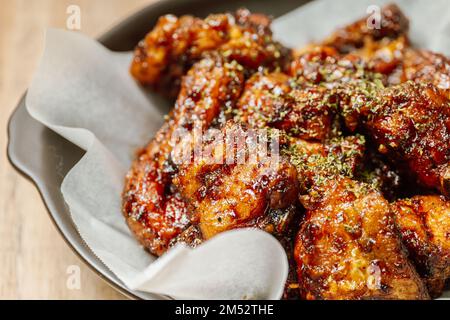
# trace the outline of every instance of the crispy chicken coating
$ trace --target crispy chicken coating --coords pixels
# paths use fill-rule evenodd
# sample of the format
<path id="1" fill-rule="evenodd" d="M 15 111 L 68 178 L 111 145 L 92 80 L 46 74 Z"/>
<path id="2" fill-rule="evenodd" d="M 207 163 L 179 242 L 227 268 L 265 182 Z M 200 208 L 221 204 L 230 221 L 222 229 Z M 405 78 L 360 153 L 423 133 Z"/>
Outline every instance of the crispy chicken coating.
<path id="1" fill-rule="evenodd" d="M 181 165 L 173 182 L 189 205 L 195 216 L 192 227 L 181 234 L 177 241 L 182 241 L 191 245 L 195 245 L 220 233 L 232 229 L 249 227 L 262 229 L 278 238 L 285 249 L 290 263 L 290 271 L 284 294 L 285 299 L 298 298 L 298 287 L 293 256 L 293 240 L 295 229 L 299 219 L 298 185 L 297 172 L 294 166 L 290 164 L 287 157 L 279 154 L 279 143 L 284 143 L 277 130 L 263 131 L 254 130 L 229 120 L 216 137 L 203 141 L 202 157 L 193 157 L 192 162 Z"/>
<path id="2" fill-rule="evenodd" d="M 445 195 L 449 195 L 450 189 L 449 181 L 450 177 L 449 163 L 450 159 L 450 101 L 445 93 L 429 83 L 418 83 L 408 82 L 403 84 L 374 92 L 362 91 L 353 91 L 350 101 L 350 109 L 346 109 L 349 105 L 344 105 L 343 112 L 349 127 L 354 127 L 355 118 L 361 123 L 364 129 L 376 145 L 379 152 L 385 155 L 395 162 L 396 166 L 414 174 L 421 185 L 439 190 Z"/>
<path id="3" fill-rule="evenodd" d="M 242 67 L 235 62 L 229 63 L 220 57 L 206 58 L 195 64 L 183 80 L 182 88 L 174 109 L 171 115 L 156 136 L 145 149 L 138 154 L 127 177 L 123 197 L 123 212 L 131 229 L 141 244 L 153 254 L 160 255 L 166 251 L 171 241 L 190 225 L 191 215 L 186 204 L 172 183 L 173 174 L 177 171 L 177 167 L 172 158 L 172 152 L 180 137 L 192 131 L 196 125 L 201 130 L 207 129 L 222 110 L 235 103 L 242 90 L 244 76 Z"/>
<path id="4" fill-rule="evenodd" d="M 297 262 L 301 296 L 306 299 L 428 299 L 428 294 L 421 280 L 408 260 L 395 229 L 393 218 L 388 203 L 378 192 L 359 182 L 343 177 L 337 177 L 326 181 L 322 188 L 323 192 L 319 201 L 313 209 L 307 211 L 305 220 L 301 226 L 296 242 L 294 255 Z"/>
<path id="5" fill-rule="evenodd" d="M 440 89 L 450 90 L 450 60 L 446 57 L 440 54 L 425 50 L 410 49 L 405 52 L 402 58 L 401 71 L 400 75 L 401 77 L 401 82 L 412 80 L 418 82 L 428 82 L 433 84 Z"/>
<path id="6" fill-rule="evenodd" d="M 367 64 L 367 69 L 373 72 L 382 74 L 387 76 L 389 85 L 398 84 L 405 81 L 401 75 L 402 72 L 401 67 L 406 52 L 413 49 L 410 48 L 409 41 L 405 35 L 403 35 L 395 39 L 386 38 L 379 41 L 367 41 L 364 46 L 360 49 L 351 53 L 363 59 Z"/>
<path id="7" fill-rule="evenodd" d="M 272 136 L 265 137 L 257 132 L 248 130 L 240 124 L 229 122 L 214 140 L 204 142 L 203 156 L 181 166 L 174 182 L 183 196 L 193 207 L 203 238 L 208 239 L 221 232 L 236 228 L 254 226 L 279 235 L 287 234 L 288 223 L 295 212 L 298 190 L 297 174 L 294 166 L 290 165 L 286 158 L 277 154 L 277 150 L 270 151 L 270 146 L 277 139 L 276 132 L 271 132 Z"/>
<path id="8" fill-rule="evenodd" d="M 367 29 L 367 17 L 339 30 L 321 44 L 335 49 L 340 53 L 350 53 L 363 59 L 367 64 L 367 69 L 376 73 L 380 73 L 388 76 L 388 83 L 392 85 L 399 84 L 411 80 L 422 82 L 429 82 L 442 89 L 450 89 L 450 62 L 448 58 L 440 54 L 425 50 L 411 48 L 407 33 L 409 24 L 407 19 L 396 5 L 389 5 L 382 9 L 381 29 Z"/>
<path id="9" fill-rule="evenodd" d="M 285 60 L 289 55 L 289 51 L 273 40 L 270 29 L 270 18 L 260 14 L 252 14 L 247 10 L 242 9 L 233 14 L 213 14 L 204 19 L 188 16 L 176 17 L 172 15 L 167 15 L 160 18 L 156 26 L 139 44 L 135 50 L 134 58 L 131 67 L 131 73 L 141 84 L 152 86 L 161 91 L 175 96 L 178 92 L 180 79 L 193 64 L 208 54 L 214 52 L 221 55 L 230 62 L 234 60 L 243 65 L 247 70 L 256 69 L 262 66 L 271 68 L 283 67 Z"/>
<path id="10" fill-rule="evenodd" d="M 432 195 L 427 196 L 416 196 L 410 199 L 400 200 L 393 204 L 393 209 L 397 226 L 405 245 L 409 252 L 409 257 L 414 263 L 420 275 L 426 280 L 430 294 L 434 297 L 439 296 L 442 292 L 445 282 L 450 276 L 450 202 L 445 200 L 442 196 Z"/>
<path id="11" fill-rule="evenodd" d="M 358 57 L 364 61 L 363 67 L 368 71 L 381 74 L 387 76 L 387 81 L 384 81 L 389 85 L 396 85 L 411 80 L 418 82 L 428 82 L 433 84 L 440 89 L 450 90 L 450 60 L 443 55 L 426 50 L 411 48 L 407 37 L 403 35 L 395 39 L 385 39 L 375 42 L 371 41 L 367 41 L 363 47 L 357 50 L 352 52 L 344 57 L 348 59 L 348 56 Z M 328 51 L 331 49 L 326 47 Z M 334 56 L 337 56 L 335 52 Z"/>
<path id="12" fill-rule="evenodd" d="M 153 254 L 158 255 L 162 255 L 166 250 L 171 239 L 175 237 L 180 233 L 189 225 L 190 219 L 190 214 L 186 204 L 176 191 L 171 190 L 171 168 L 161 151 L 165 146 L 161 148 L 157 140 L 154 140 L 139 154 L 127 176 L 123 196 L 123 213 L 131 230 L 142 245 Z"/>
<path id="13" fill-rule="evenodd" d="M 357 52 L 352 52 L 352 54 L 359 56 L 367 63 L 367 69 L 373 72 L 384 74 L 388 77 L 388 85 L 394 85 L 399 84 L 411 80 L 418 82 L 428 82 L 433 84 L 440 89 L 450 90 L 450 60 L 443 55 L 426 50 L 410 48 L 407 40 L 404 36 L 394 40 L 388 40 L 377 42 L 373 44 L 368 44 Z"/>
<path id="14" fill-rule="evenodd" d="M 329 138 L 337 109 L 336 106 L 336 97 L 328 92 L 325 88 L 313 85 L 299 87 L 297 83 L 287 75 L 282 73 L 255 73 L 247 82 L 243 94 L 238 103 L 237 118 L 253 127 L 261 128 L 268 127 L 283 130 L 290 135 L 303 139 L 322 141 Z"/>

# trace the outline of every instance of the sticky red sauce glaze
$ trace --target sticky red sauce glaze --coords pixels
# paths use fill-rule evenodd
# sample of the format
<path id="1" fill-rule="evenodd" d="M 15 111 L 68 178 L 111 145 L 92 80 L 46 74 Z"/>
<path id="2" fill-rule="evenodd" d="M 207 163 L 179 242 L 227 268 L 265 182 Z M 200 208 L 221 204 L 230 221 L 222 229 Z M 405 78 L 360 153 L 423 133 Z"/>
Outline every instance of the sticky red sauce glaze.
<path id="1" fill-rule="evenodd" d="M 444 197 L 435 195 L 429 195 L 427 196 L 416 196 L 410 199 L 400 200 L 393 204 L 393 209 L 397 226 L 402 238 L 403 242 L 408 250 L 410 259 L 413 261 L 419 273 L 426 281 L 431 296 L 436 297 L 442 294 L 446 280 L 450 275 L 450 202 L 446 201 Z"/>
<path id="2" fill-rule="evenodd" d="M 273 234 L 285 248 L 290 261 L 290 273 L 283 298 L 326 299 L 429 299 L 426 284 L 432 296 L 439 295 L 448 276 L 448 200 L 438 195 L 417 196 L 389 204 L 384 195 L 393 201 L 419 193 L 450 195 L 450 76 L 449 60 L 441 55 L 411 48 L 408 39 L 408 20 L 394 4 L 383 8 L 381 29 L 367 29 L 367 17 L 340 29 L 323 42 L 292 54 L 272 39 L 269 18 L 242 9 L 235 14 L 217 14 L 205 18 L 165 16 L 137 47 L 131 69 L 132 75 L 141 83 L 178 97 L 174 109 L 154 139 L 137 156 L 127 177 L 123 198 L 123 212 L 131 229 L 141 243 L 153 254 L 161 255 L 173 244 L 181 242 L 194 246 L 227 230 L 246 227 L 258 228 Z M 264 155 L 255 162 L 231 163 L 177 162 L 174 155 L 179 148 L 188 147 L 191 141 L 181 143 L 173 139 L 181 128 L 187 136 L 198 125 L 202 132 L 210 128 L 234 131 L 239 139 L 248 129 L 264 129 L 281 137 L 280 158 L 275 167 Z M 220 158 L 225 148 L 223 140 L 206 139 L 201 144 Z M 231 149 L 237 154 L 251 154 L 257 152 L 246 144 Z M 412 194 L 400 192 L 411 181 Z"/>
<path id="3" fill-rule="evenodd" d="M 141 84 L 151 86 L 164 93 L 174 96 L 178 94 L 181 78 L 193 64 L 211 53 L 217 53 L 224 57 L 230 62 L 235 60 L 249 70 L 264 66 L 270 68 L 283 67 L 291 52 L 272 39 L 270 28 L 271 21 L 267 16 L 259 14 L 252 14 L 247 10 L 242 9 L 233 14 L 213 14 L 204 19 L 188 16 L 177 17 L 170 15 L 161 17 L 153 30 L 136 46 L 133 62 L 131 66 L 131 73 Z"/>
<path id="4" fill-rule="evenodd" d="M 272 161 L 269 157 L 275 155 L 265 153 L 264 147 L 254 149 L 255 141 L 250 142 L 247 134 L 249 127 L 232 121 L 228 121 L 222 129 L 224 139 L 204 142 L 204 146 L 210 146 L 211 154 L 215 159 L 220 159 L 220 163 L 210 163 L 201 160 L 180 166 L 179 171 L 175 178 L 174 183 L 192 209 L 200 235 L 196 236 L 206 240 L 224 231 L 239 228 L 258 228 L 272 234 L 281 242 L 287 253 L 291 267 L 285 288 L 284 299 L 298 298 L 298 286 L 296 278 L 293 254 L 293 238 L 301 216 L 301 212 L 298 196 L 298 179 L 296 169 L 285 155 L 279 155 L 279 160 Z M 234 158 L 239 155 L 246 157 L 246 161 L 241 163 L 234 161 L 227 164 L 226 157 Z M 235 137 L 237 141 L 246 141 L 244 145 L 230 145 L 227 136 Z M 192 242 L 191 229 L 178 240 Z M 257 154 L 258 158 L 255 162 L 248 158 Z"/>
<path id="5" fill-rule="evenodd" d="M 283 73 L 257 73 L 247 81 L 244 92 L 237 106 L 238 110 L 237 114 L 240 121 L 247 123 L 253 127 L 265 128 L 266 127 L 280 129 L 292 136 L 308 140 L 324 141 L 329 135 L 337 109 L 335 108 L 336 98 L 333 94 L 329 94 L 325 88 L 312 85 L 306 85 L 300 86 L 294 79 Z"/>
<path id="6" fill-rule="evenodd" d="M 423 84 L 408 82 L 401 85 L 390 88 L 382 92 L 370 106 L 366 117 L 365 126 L 373 139 L 376 143 L 380 152 L 387 155 L 401 167 L 403 166 L 409 172 L 414 173 L 421 185 L 439 190 L 445 195 L 449 195 L 448 182 L 449 177 L 447 175 L 450 158 L 450 102 L 445 93 L 430 84 Z"/>
<path id="7" fill-rule="evenodd" d="M 440 89 L 449 90 L 450 88 L 450 60 L 446 57 L 440 54 L 425 50 L 409 49 L 403 54 L 400 66 L 400 81 L 403 82 L 410 80 L 418 82 L 428 82 L 433 84 Z"/>
<path id="8" fill-rule="evenodd" d="M 166 251 L 171 241 L 188 227 L 192 219 L 192 215 L 186 204 L 172 183 L 173 176 L 178 170 L 171 156 L 174 145 L 178 142 L 175 138 L 176 130 L 183 129 L 183 136 L 192 131 L 196 121 L 201 130 L 206 130 L 217 117 L 223 109 L 233 105 L 242 91 L 244 76 L 243 68 L 239 64 L 226 62 L 219 56 L 214 56 L 202 60 L 195 64 L 184 78 L 181 90 L 174 109 L 166 122 L 147 147 L 139 154 L 127 176 L 123 197 L 123 211 L 129 225 L 139 241 L 153 254 L 160 255 Z"/>
<path id="9" fill-rule="evenodd" d="M 369 28 L 368 17 L 365 17 L 353 23 L 338 29 L 321 44 L 336 48 L 341 53 L 347 53 L 355 50 L 367 45 L 367 41 L 379 41 L 388 38 L 394 39 L 408 32 L 409 28 L 409 22 L 402 12 L 399 7 L 394 4 L 390 4 L 382 8 L 380 13 L 381 17 L 378 27 Z"/>
<path id="10" fill-rule="evenodd" d="M 124 195 L 123 210 L 126 215 L 128 224 L 131 229 L 141 244 L 153 254 L 160 255 L 165 252 L 171 239 L 183 231 L 190 222 L 190 215 L 187 206 L 178 193 L 173 193 L 167 190 L 168 184 L 163 168 L 158 167 L 158 163 L 153 159 L 149 159 L 148 154 L 142 154 L 135 163 L 133 169 L 128 175 Z"/>
<path id="11" fill-rule="evenodd" d="M 297 173 L 295 167 L 291 165 L 286 157 L 280 156 L 279 160 L 272 161 L 263 150 L 249 149 L 249 140 L 244 127 L 231 121 L 226 124 L 222 130 L 224 139 L 212 141 L 211 146 L 212 159 L 220 159 L 220 163 L 200 160 L 181 166 L 174 183 L 192 206 L 198 218 L 203 237 L 208 239 L 221 232 L 239 227 L 260 226 L 271 233 L 285 234 L 287 228 L 285 222 L 281 216 L 286 215 L 287 220 L 293 208 L 297 203 L 298 185 Z M 243 146 L 231 145 L 227 136 L 237 137 L 235 141 L 247 141 Z M 238 153 L 246 156 L 246 161 L 241 162 L 237 159 Z M 255 161 L 248 159 L 253 154 L 258 154 L 260 158 Z M 229 156 L 233 159 L 232 163 L 226 161 Z M 255 141 L 250 146 L 256 145 Z"/>
<path id="12" fill-rule="evenodd" d="M 301 296 L 305 299 L 357 300 L 362 299 L 428 299 L 428 294 L 421 280 L 405 255 L 399 238 L 396 233 L 388 202 L 376 191 L 372 190 L 365 185 L 348 178 L 338 177 L 327 181 L 322 188 L 322 193 L 314 209 L 307 211 L 305 219 L 298 234 L 294 254 L 296 260 Z"/>

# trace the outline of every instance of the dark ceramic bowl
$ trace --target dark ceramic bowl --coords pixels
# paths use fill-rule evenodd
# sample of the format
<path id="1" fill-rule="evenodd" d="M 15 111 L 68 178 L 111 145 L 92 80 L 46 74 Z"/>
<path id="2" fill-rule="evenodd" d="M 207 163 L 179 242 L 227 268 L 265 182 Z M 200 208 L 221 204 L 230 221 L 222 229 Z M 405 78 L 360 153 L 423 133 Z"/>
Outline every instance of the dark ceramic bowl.
<path id="1" fill-rule="evenodd" d="M 124 294 L 132 298 L 151 299 L 164 299 L 165 297 L 138 292 L 129 290 L 89 249 L 80 237 L 72 221 L 60 190 L 61 184 L 65 175 L 83 156 L 84 152 L 80 149 L 35 120 L 28 114 L 23 97 L 10 118 L 8 130 L 9 137 L 8 156 L 11 163 L 16 169 L 35 184 L 41 195 L 51 218 L 62 236 L 75 253 L 103 279 Z M 265 13 L 277 17 L 309 1 L 305 0 L 164 0 L 151 5 L 131 16 L 99 38 L 100 42 L 110 49 L 116 51 L 131 51 L 137 43 L 155 24 L 159 16 L 169 13 L 178 15 L 185 14 L 192 14 L 198 16 L 205 16 L 211 13 L 233 11 L 241 7 L 245 7 L 253 11 Z"/>

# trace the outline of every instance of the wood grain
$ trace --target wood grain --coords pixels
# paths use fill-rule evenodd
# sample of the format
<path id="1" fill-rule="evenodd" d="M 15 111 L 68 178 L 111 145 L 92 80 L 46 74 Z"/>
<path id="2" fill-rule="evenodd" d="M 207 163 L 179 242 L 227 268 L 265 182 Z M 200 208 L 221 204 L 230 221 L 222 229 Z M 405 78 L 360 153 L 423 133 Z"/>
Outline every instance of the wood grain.
<path id="1" fill-rule="evenodd" d="M 8 162 L 6 155 L 7 138 L 6 133 L 7 121 L 16 104 L 30 82 L 42 52 L 44 31 L 48 27 L 66 28 L 66 10 L 69 5 L 78 5 L 81 9 L 81 32 L 91 36 L 97 36 L 114 24 L 133 12 L 156 0 L 0 0 L 0 154 L 0 299 L 125 299 L 79 260 L 77 256 L 70 250 L 56 230 L 48 216 L 38 192 L 32 184 L 17 173 Z M 68 289 L 68 269 L 72 265 L 81 267 L 81 289 Z"/>

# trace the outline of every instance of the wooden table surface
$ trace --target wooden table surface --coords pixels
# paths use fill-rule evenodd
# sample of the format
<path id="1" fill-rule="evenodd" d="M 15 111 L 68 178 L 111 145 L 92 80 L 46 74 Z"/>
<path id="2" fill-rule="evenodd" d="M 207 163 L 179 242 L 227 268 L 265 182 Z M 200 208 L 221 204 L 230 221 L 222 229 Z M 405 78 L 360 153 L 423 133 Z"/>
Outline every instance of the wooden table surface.
<path id="1" fill-rule="evenodd" d="M 81 10 L 81 32 L 93 37 L 98 35 L 123 18 L 154 0 L 0 0 L 0 171 L 0 299 L 124 299 L 125 297 L 118 293 L 102 280 L 81 261 L 67 246 L 53 225 L 45 209 L 42 201 L 35 187 L 12 168 L 7 159 L 6 154 L 7 137 L 6 132 L 8 118 L 28 85 L 36 68 L 43 49 L 44 28 L 51 27 L 66 28 L 67 8 L 71 5 L 78 5 Z M 80 287 L 70 285 L 77 265 L 80 269 Z"/>

